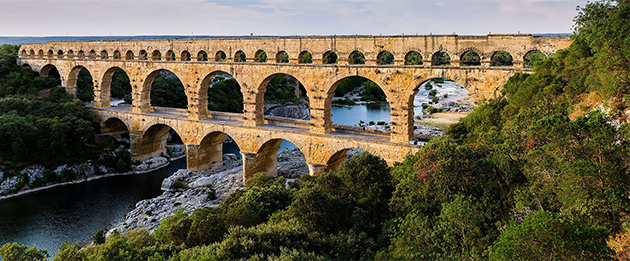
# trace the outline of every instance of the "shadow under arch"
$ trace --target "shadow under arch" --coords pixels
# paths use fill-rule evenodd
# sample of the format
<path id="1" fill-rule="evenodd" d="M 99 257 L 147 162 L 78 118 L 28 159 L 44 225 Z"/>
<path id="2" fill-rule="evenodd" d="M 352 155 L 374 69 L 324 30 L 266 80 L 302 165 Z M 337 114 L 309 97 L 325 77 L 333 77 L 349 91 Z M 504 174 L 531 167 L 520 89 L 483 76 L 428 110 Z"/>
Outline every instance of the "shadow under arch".
<path id="1" fill-rule="evenodd" d="M 172 130 L 177 137 L 172 137 L 173 140 L 181 138 L 180 132 L 166 124 L 162 123 L 158 123 L 152 125 L 144 131 L 143 131 L 141 135 L 133 140 L 131 144 L 131 155 L 134 160 L 144 161 L 153 157 L 159 157 L 167 155 L 167 143 L 169 139 L 169 132 Z M 181 141 L 185 144 L 187 141 Z"/>
<path id="2" fill-rule="evenodd" d="M 258 149 L 255 155 L 244 153 L 243 152 L 245 166 L 243 171 L 245 180 L 250 179 L 255 173 L 263 172 L 270 176 L 280 176 L 278 175 L 286 176 L 285 170 L 279 170 L 278 161 L 278 155 L 282 146 L 291 147 L 302 154 L 302 159 L 297 164 L 301 166 L 295 171 L 298 172 L 305 172 L 299 175 L 308 174 L 308 167 L 305 158 L 299 145 L 285 138 L 273 138 L 264 142 Z"/>
<path id="3" fill-rule="evenodd" d="M 208 73 L 202 80 L 199 90 L 199 113 L 207 116 L 212 111 L 217 111 L 237 113 L 243 113 L 243 104 L 242 85 L 237 79 L 227 72 L 220 70 L 219 70 Z M 217 87 L 217 91 L 222 93 L 216 94 L 224 100 L 214 100 L 209 103 L 209 92 L 214 91 L 214 87 Z M 238 88 L 237 90 L 233 90 L 231 85 L 234 85 L 229 81 L 231 80 L 235 81 Z M 228 96 L 233 96 L 236 95 L 240 95 L 240 99 L 238 97 L 226 97 Z M 218 86 L 222 81 L 226 86 Z M 227 98 L 233 98 L 231 100 Z M 234 103 L 240 103 L 238 104 L 232 104 Z M 224 104 L 217 104 L 222 103 Z"/>
<path id="4" fill-rule="evenodd" d="M 123 133 L 130 133 L 129 128 L 125 122 L 119 118 L 117 117 L 111 117 L 106 119 L 101 123 L 100 128 L 100 133 L 103 134 L 113 135 Z"/>
<path id="5" fill-rule="evenodd" d="M 128 88 L 130 89 L 125 89 L 124 86 L 120 86 L 124 91 L 128 91 L 131 95 L 131 83 L 129 79 L 128 74 L 124 69 L 120 67 L 115 66 L 106 70 L 102 77 L 100 87 L 100 101 L 102 104 L 101 106 L 105 105 L 105 107 L 109 107 L 111 104 L 111 97 L 117 98 L 124 99 L 124 95 L 122 98 L 118 93 L 112 93 L 113 89 L 112 84 L 115 74 L 123 73 L 122 79 L 126 79 L 129 85 Z"/>
<path id="6" fill-rule="evenodd" d="M 238 142 L 228 134 L 221 131 L 213 131 L 213 132 L 206 134 L 199 144 L 198 150 L 194 151 L 188 148 L 189 157 L 188 157 L 188 166 L 191 171 L 200 171 L 208 169 L 212 166 L 213 163 L 218 163 L 223 161 L 223 155 L 226 154 L 226 147 L 234 151 L 230 151 L 228 152 L 233 153 L 240 157 Z M 232 145 L 231 148 L 228 146 Z"/>

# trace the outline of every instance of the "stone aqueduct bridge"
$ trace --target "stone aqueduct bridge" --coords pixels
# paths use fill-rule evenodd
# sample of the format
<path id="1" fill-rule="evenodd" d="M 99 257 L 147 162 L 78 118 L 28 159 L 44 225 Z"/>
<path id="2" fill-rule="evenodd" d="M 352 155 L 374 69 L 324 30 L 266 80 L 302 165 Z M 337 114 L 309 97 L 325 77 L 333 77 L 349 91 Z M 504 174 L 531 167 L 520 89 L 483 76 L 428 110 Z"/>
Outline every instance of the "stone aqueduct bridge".
<path id="1" fill-rule="evenodd" d="M 171 40 L 92 41 L 80 42 L 50 42 L 43 44 L 25 44 L 21 46 L 18 64 L 28 66 L 46 76 L 53 66 L 59 71 L 62 86 L 71 93 L 75 92 L 79 71 L 85 67 L 93 77 L 95 107 L 102 117 L 105 128 L 114 131 L 128 130 L 132 137 L 131 151 L 134 158 L 143 159 L 164 153 L 168 129 L 173 128 L 186 144 L 188 169 L 201 170 L 209 167 L 211 162 L 220 161 L 224 135 L 228 134 L 237 142 L 243 156 L 245 178 L 259 171 L 276 174 L 277 151 L 283 138 L 292 141 L 304 154 L 312 176 L 328 169 L 336 169 L 348 148 L 359 148 L 381 157 L 391 164 L 419 149 L 407 143 L 413 136 L 413 98 L 422 83 L 434 77 L 448 78 L 463 84 L 475 101 L 492 97 L 508 78 L 516 72 L 530 72 L 524 65 L 524 56 L 531 51 L 540 51 L 548 56 L 570 45 L 570 38 L 547 38 L 518 35 L 459 36 L 438 36 L 310 37 L 230 38 Z M 351 76 L 362 76 L 377 83 L 386 94 L 391 110 L 391 132 L 366 131 L 332 124 L 331 104 L 335 89 L 342 80 Z M 278 73 L 291 75 L 299 80 L 307 91 L 311 114 L 310 121 L 290 120 L 263 116 L 264 98 L 267 82 Z M 207 91 L 211 78 L 219 72 L 228 72 L 238 81 L 244 100 L 243 115 L 207 111 Z M 183 83 L 188 101 L 188 110 L 152 110 L 150 103 L 150 91 L 153 80 L 163 69 L 174 73 Z M 110 106 L 110 85 L 114 72 L 118 69 L 124 70 L 131 80 L 133 103 L 131 109 Z M 514 60 L 514 67 L 490 67 L 492 55 L 500 51 L 510 52 Z M 468 51 L 475 51 L 481 58 L 482 66 L 460 66 L 461 57 Z M 446 52 L 451 58 L 451 66 L 432 66 L 432 56 L 438 52 Z M 421 53 L 424 65 L 406 65 L 407 56 L 413 52 Z M 394 56 L 394 64 L 382 65 L 377 63 L 386 50 Z M 366 64 L 351 64 L 353 55 L 358 51 L 364 55 Z M 326 56 L 333 51 L 339 56 L 337 64 L 325 64 Z M 312 63 L 301 63 L 306 52 L 312 54 Z M 261 62 L 260 58 L 263 51 L 269 56 L 268 62 Z M 247 57 L 245 62 L 239 62 L 241 53 Z M 282 63 L 282 57 L 287 55 L 288 63 Z"/>

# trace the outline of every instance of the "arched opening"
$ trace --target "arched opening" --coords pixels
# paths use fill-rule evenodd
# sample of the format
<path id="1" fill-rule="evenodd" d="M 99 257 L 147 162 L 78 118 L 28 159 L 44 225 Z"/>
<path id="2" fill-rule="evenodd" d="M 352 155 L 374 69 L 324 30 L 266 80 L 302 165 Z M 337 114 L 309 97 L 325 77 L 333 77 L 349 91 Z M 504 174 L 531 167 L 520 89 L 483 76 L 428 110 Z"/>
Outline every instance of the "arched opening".
<path id="1" fill-rule="evenodd" d="M 513 59 L 512 55 L 507 52 L 503 51 L 496 51 L 491 58 L 491 66 L 513 66 Z"/>
<path id="2" fill-rule="evenodd" d="M 333 85 L 329 92 L 326 102 L 326 108 L 330 108 L 331 118 L 331 123 L 336 124 L 355 126 L 362 128 L 369 128 L 385 130 L 390 130 L 391 126 L 389 124 L 391 119 L 390 115 L 391 111 L 386 95 L 379 85 L 372 81 L 364 77 L 358 76 L 349 76 L 338 81 Z"/>
<path id="3" fill-rule="evenodd" d="M 168 50 L 165 55 L 165 60 L 168 61 L 174 61 L 176 58 L 175 54 L 172 50 Z"/>
<path id="4" fill-rule="evenodd" d="M 234 62 L 246 62 L 246 54 L 242 51 L 240 50 L 236 52 L 234 56 Z"/>
<path id="5" fill-rule="evenodd" d="M 439 51 L 435 53 L 432 58 L 432 65 L 435 66 L 443 66 L 450 65 L 450 57 L 447 53 L 442 51 Z"/>
<path id="6" fill-rule="evenodd" d="M 207 52 L 206 52 L 202 50 L 203 51 L 198 52 L 197 57 L 197 61 L 208 61 L 208 57 Z"/>
<path id="7" fill-rule="evenodd" d="M 146 97 L 150 100 L 150 106 L 186 109 L 187 107 L 187 98 L 184 87 L 179 78 L 169 70 L 161 69 L 155 71 L 150 74 L 145 82 L 145 86 L 150 86 L 150 97 Z"/>
<path id="8" fill-rule="evenodd" d="M 377 63 L 380 65 L 385 65 L 394 64 L 395 61 L 392 53 L 388 51 L 383 51 L 379 53 L 377 57 Z"/>
<path id="9" fill-rule="evenodd" d="M 158 164 L 158 165 L 167 163 L 169 158 L 173 158 L 181 156 L 185 154 L 185 149 L 181 137 L 177 132 L 167 125 L 161 124 L 156 124 L 147 129 L 142 135 L 141 139 L 133 144 L 131 149 L 132 159 L 142 161 L 144 162 L 141 164 L 151 165 Z M 138 166 L 141 170 L 143 167 Z"/>
<path id="10" fill-rule="evenodd" d="M 263 63 L 267 62 L 267 55 L 265 51 L 263 50 L 258 50 L 255 54 L 255 62 L 259 62 Z"/>
<path id="11" fill-rule="evenodd" d="M 49 64 L 44 66 L 43 66 L 41 70 L 40 71 L 40 77 L 44 78 L 48 78 L 46 80 L 52 82 L 49 84 L 46 85 L 48 86 L 59 86 L 61 83 L 61 79 L 60 74 L 58 70 L 55 65 Z"/>
<path id="12" fill-rule="evenodd" d="M 216 131 L 208 134 L 201 141 L 197 155 L 190 155 L 195 156 L 194 163 L 196 166 L 191 166 L 193 162 L 189 162 L 189 167 L 193 168 L 196 170 L 205 170 L 210 168 L 213 163 L 221 163 L 224 159 L 224 155 L 232 154 L 234 155 L 227 159 L 236 160 L 240 159 L 240 150 L 238 145 L 233 138 L 225 133 Z"/>
<path id="13" fill-rule="evenodd" d="M 180 56 L 181 61 L 191 61 L 191 55 L 189 51 L 186 50 L 181 53 L 181 58 Z"/>
<path id="14" fill-rule="evenodd" d="M 329 158 L 326 165 L 326 170 L 323 172 L 333 171 L 337 171 L 342 162 L 343 162 L 353 157 L 362 153 L 369 153 L 365 151 L 360 149 L 354 148 L 347 148 L 338 151 Z"/>
<path id="15" fill-rule="evenodd" d="M 35 57 L 35 52 L 32 48 L 29 52 L 29 56 L 31 57 Z"/>
<path id="16" fill-rule="evenodd" d="M 227 61 L 227 57 L 226 53 L 222 51 L 218 51 L 215 55 L 215 62 L 223 62 Z"/>
<path id="17" fill-rule="evenodd" d="M 442 78 L 430 78 L 417 87 L 416 94 L 411 101 L 414 110 L 413 115 L 413 123 L 414 134 L 426 137 L 441 136 L 442 132 L 451 124 L 456 123 L 473 109 L 474 103 L 467 89 L 459 83 L 450 79 Z"/>
<path id="18" fill-rule="evenodd" d="M 285 51 L 281 51 L 277 53 L 276 58 L 276 63 L 289 63 L 289 56 Z"/>
<path id="19" fill-rule="evenodd" d="M 139 60 L 147 60 L 147 52 L 144 50 L 140 50 L 139 55 Z"/>
<path id="20" fill-rule="evenodd" d="M 255 165 L 251 170 L 244 169 L 245 179 L 252 177 L 254 173 L 264 172 L 271 176 L 282 176 L 286 178 L 296 178 L 309 173 L 308 167 L 304 156 L 297 146 L 296 146 L 290 141 L 282 139 L 271 139 L 263 144 L 258 150 L 255 159 Z"/>
<path id="21" fill-rule="evenodd" d="M 54 58 L 54 54 L 53 50 L 49 50 L 47 53 L 47 57 L 50 58 Z"/>
<path id="22" fill-rule="evenodd" d="M 132 168 L 132 161 L 129 153 L 131 141 L 128 128 L 124 122 L 117 118 L 109 118 L 100 125 L 100 133 L 97 137 L 99 144 L 109 144 L 109 146 L 103 146 L 108 152 L 103 157 L 98 160 L 98 163 L 116 172 L 122 173 L 130 171 Z"/>
<path id="23" fill-rule="evenodd" d="M 310 52 L 306 51 L 303 51 L 299 54 L 298 63 L 308 63 L 308 64 L 312 63 L 312 56 Z"/>
<path id="24" fill-rule="evenodd" d="M 83 50 L 80 50 L 77 55 L 78 59 L 85 59 L 85 54 Z"/>
<path id="25" fill-rule="evenodd" d="M 89 53 L 89 59 L 96 59 L 96 52 L 95 50 L 91 50 Z"/>
<path id="26" fill-rule="evenodd" d="M 107 59 L 109 58 L 108 53 L 106 50 L 103 50 L 102 52 L 101 50 L 101 54 L 100 58 L 103 59 Z"/>
<path id="27" fill-rule="evenodd" d="M 69 59 L 73 59 L 74 58 L 74 54 L 73 50 L 69 50 L 67 53 L 66 57 Z"/>
<path id="28" fill-rule="evenodd" d="M 362 52 L 358 51 L 353 51 L 349 56 L 349 64 L 365 64 L 365 58 Z"/>
<path id="29" fill-rule="evenodd" d="M 472 50 L 469 50 L 462 54 L 460 60 L 461 66 L 480 66 L 481 64 L 481 58 L 477 52 Z"/>
<path id="30" fill-rule="evenodd" d="M 338 58 L 337 54 L 333 51 L 328 51 L 323 54 L 323 60 L 325 64 L 336 64 L 338 59 Z"/>
<path id="31" fill-rule="evenodd" d="M 27 57 L 27 51 L 26 50 L 22 50 L 20 54 L 20 57 Z"/>
<path id="32" fill-rule="evenodd" d="M 114 67 L 107 70 L 104 75 L 101 84 L 101 100 L 109 102 L 110 106 L 120 106 L 121 104 L 132 105 L 132 91 L 131 82 L 126 72 L 122 69 L 118 67 Z"/>
<path id="33" fill-rule="evenodd" d="M 528 68 L 529 68 L 533 67 L 535 63 L 543 60 L 547 58 L 547 56 L 543 53 L 540 51 L 536 50 L 532 50 L 527 53 L 526 54 L 524 57 L 524 66 Z"/>
<path id="34" fill-rule="evenodd" d="M 309 100 L 304 87 L 295 77 L 286 74 L 278 73 L 270 76 L 261 83 L 263 88 L 259 94 L 263 96 L 264 108 L 264 115 L 271 116 L 303 120 L 308 120 L 310 115 L 309 106 Z"/>
<path id="35" fill-rule="evenodd" d="M 415 51 L 411 51 L 407 53 L 405 57 L 405 65 L 423 65 L 423 58 L 421 54 L 419 52 Z"/>
<path id="36" fill-rule="evenodd" d="M 125 60 L 132 60 L 134 59 L 134 55 L 133 51 L 129 50 L 128 50 L 125 55 Z"/>
<path id="37" fill-rule="evenodd" d="M 40 49 L 38 52 L 38 57 L 40 58 L 44 58 L 44 51 Z"/>
<path id="38" fill-rule="evenodd" d="M 154 50 L 151 55 L 151 60 L 158 61 L 156 60 L 161 60 L 161 54 L 159 50 Z"/>
<path id="39" fill-rule="evenodd" d="M 57 54 L 57 58 L 59 59 L 63 59 L 64 58 L 64 54 L 63 50 L 58 50 Z"/>
<path id="40" fill-rule="evenodd" d="M 76 87 L 76 97 L 80 100 L 84 102 L 89 102 L 94 100 L 94 96 L 93 79 L 91 74 L 85 67 L 81 66 L 75 66 L 71 71 L 68 77 L 68 87 Z"/>
<path id="41" fill-rule="evenodd" d="M 121 54 L 119 50 L 115 50 L 113 54 L 113 59 L 118 60 L 122 59 L 121 58 Z"/>
<path id="42" fill-rule="evenodd" d="M 202 82 L 202 88 L 199 92 L 207 94 L 206 99 L 202 99 L 200 106 L 206 106 L 211 113 L 218 112 L 243 113 L 243 96 L 240 89 L 240 85 L 234 77 L 228 73 L 221 71 L 217 71 L 206 76 Z M 214 118 L 218 117 L 217 115 L 213 115 Z"/>

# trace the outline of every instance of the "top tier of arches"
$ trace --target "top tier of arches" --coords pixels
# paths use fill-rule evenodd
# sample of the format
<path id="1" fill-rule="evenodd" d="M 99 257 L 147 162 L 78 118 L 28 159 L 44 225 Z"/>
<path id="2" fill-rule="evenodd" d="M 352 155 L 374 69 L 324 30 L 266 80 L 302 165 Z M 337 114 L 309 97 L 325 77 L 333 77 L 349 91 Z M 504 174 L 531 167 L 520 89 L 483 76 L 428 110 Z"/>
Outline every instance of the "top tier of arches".
<path id="1" fill-rule="evenodd" d="M 338 58 L 333 61 L 337 64 L 397 66 L 406 65 L 418 65 L 427 66 L 434 65 L 433 58 L 438 51 L 449 55 L 451 66 L 461 66 L 461 56 L 472 50 L 476 52 L 480 58 L 480 66 L 492 66 L 492 57 L 498 52 L 506 52 L 511 56 L 515 67 L 524 67 L 527 53 L 538 50 L 546 56 L 554 54 L 558 50 L 570 46 L 570 38 L 540 38 L 529 35 L 491 35 L 477 37 L 465 36 L 400 36 L 378 37 L 301 37 L 279 38 L 236 38 L 214 39 L 160 40 L 126 41 L 71 42 L 52 42 L 44 44 L 23 44 L 20 51 L 20 57 L 27 58 L 62 59 L 102 59 L 125 60 L 148 60 L 170 62 L 235 62 L 258 63 L 307 63 L 322 64 L 331 63 L 328 54 L 334 53 Z M 420 62 L 408 63 L 408 58 L 413 53 L 415 58 L 420 57 Z M 311 59 L 304 59 L 305 53 Z"/>

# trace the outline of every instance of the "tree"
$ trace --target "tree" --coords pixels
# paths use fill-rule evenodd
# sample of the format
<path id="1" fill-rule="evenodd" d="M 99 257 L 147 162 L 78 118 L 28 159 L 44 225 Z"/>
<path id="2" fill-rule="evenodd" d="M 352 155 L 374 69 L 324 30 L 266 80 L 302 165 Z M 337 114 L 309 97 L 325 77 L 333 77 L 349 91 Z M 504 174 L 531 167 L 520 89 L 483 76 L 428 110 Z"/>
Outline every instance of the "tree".
<path id="1" fill-rule="evenodd" d="M 29 247 L 25 245 L 21 245 L 17 243 L 7 243 L 0 248 L 0 258 L 7 261 L 30 260 L 47 260 L 49 256 L 48 251 L 39 249 L 35 246 Z"/>

